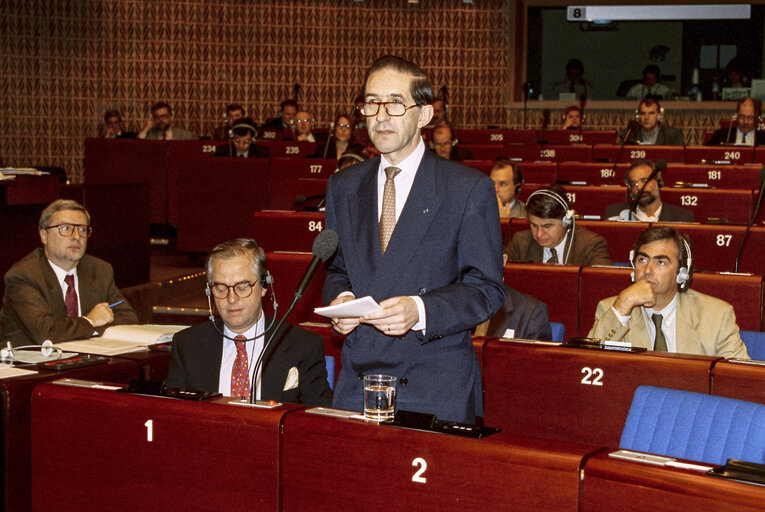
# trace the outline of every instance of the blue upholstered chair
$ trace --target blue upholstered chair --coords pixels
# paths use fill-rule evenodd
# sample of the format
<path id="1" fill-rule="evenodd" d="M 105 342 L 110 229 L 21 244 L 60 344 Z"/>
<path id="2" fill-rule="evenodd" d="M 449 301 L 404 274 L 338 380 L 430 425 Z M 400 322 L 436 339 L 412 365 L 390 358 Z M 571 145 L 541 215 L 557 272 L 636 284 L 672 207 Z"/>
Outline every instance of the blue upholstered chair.
<path id="1" fill-rule="evenodd" d="M 620 448 L 722 465 L 730 458 L 765 464 L 765 405 L 712 395 L 648 386 L 639 386 L 636 390 L 622 434 Z"/>
<path id="2" fill-rule="evenodd" d="M 327 379 L 330 389 L 334 390 L 335 368 L 336 362 L 334 356 L 325 355 L 325 362 L 327 374 Z"/>
<path id="3" fill-rule="evenodd" d="M 742 340 L 746 346 L 749 355 L 751 359 L 761 360 L 765 361 L 765 332 L 751 331 L 746 331 L 742 330 L 740 333 Z"/>
<path id="4" fill-rule="evenodd" d="M 552 333 L 552 341 L 557 342 L 565 342 L 565 324 L 558 322 L 550 322 Z"/>

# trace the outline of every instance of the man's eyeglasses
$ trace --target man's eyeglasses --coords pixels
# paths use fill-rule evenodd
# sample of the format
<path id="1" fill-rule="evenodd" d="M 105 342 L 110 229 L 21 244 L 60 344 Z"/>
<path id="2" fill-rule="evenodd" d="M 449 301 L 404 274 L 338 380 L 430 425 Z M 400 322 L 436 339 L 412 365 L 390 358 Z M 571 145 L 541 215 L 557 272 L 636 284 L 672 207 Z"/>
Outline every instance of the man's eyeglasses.
<path id="1" fill-rule="evenodd" d="M 637 187 L 642 186 L 648 183 L 649 181 L 648 177 L 645 177 L 634 180 L 627 181 L 627 187 L 631 189 Z"/>
<path id="2" fill-rule="evenodd" d="M 214 296 L 219 299 L 227 299 L 232 288 L 237 297 L 244 299 L 252 295 L 253 288 L 257 281 L 250 282 L 244 281 L 230 286 L 225 284 L 216 282 L 211 284 L 210 288 Z"/>
<path id="3" fill-rule="evenodd" d="M 57 225 L 52 225 L 45 228 L 48 229 L 57 228 L 61 236 L 65 237 L 69 237 L 73 235 L 76 228 L 79 236 L 85 238 L 89 238 L 92 234 L 92 229 L 90 226 L 78 224 L 59 224 Z"/>
<path id="4" fill-rule="evenodd" d="M 404 104 L 397 101 L 389 102 L 379 102 L 369 101 L 362 104 L 359 110 L 364 117 L 372 117 L 377 115 L 381 106 L 383 106 L 388 116 L 395 117 L 403 116 L 410 109 L 421 105 L 416 104 L 409 106 L 405 106 Z"/>

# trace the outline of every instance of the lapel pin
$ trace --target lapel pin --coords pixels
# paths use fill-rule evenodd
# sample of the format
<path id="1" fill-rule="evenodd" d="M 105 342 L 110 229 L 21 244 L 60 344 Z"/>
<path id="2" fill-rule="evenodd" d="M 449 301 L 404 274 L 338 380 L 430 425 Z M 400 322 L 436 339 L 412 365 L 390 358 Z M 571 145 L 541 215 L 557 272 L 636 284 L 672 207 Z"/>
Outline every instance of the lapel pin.
<path id="1" fill-rule="evenodd" d="M 423 210 L 424 215 L 425 214 L 429 213 L 429 208 L 428 210 L 427 208 Z"/>

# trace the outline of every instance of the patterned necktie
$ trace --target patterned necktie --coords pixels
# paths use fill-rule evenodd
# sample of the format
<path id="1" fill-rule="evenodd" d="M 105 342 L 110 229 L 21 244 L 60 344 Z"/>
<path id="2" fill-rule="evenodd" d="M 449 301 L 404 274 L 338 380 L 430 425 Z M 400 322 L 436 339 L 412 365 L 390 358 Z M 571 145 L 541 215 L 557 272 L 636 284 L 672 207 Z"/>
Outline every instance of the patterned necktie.
<path id="1" fill-rule="evenodd" d="M 547 261 L 546 263 L 551 264 L 549 263 L 555 264 L 559 263 L 557 252 L 555 248 L 550 248 L 551 256 Z"/>
<path id="2" fill-rule="evenodd" d="M 77 291 L 76 293 L 74 282 L 74 276 L 70 274 L 65 276 L 65 282 L 67 286 L 65 297 L 65 304 L 67 317 L 79 317 Z"/>
<path id="3" fill-rule="evenodd" d="M 380 220 L 380 243 L 382 255 L 384 254 L 396 224 L 396 196 L 394 179 L 397 174 L 401 172 L 400 168 L 390 166 L 385 169 L 386 177 L 384 188 L 382 208 L 382 212 Z"/>
<path id="4" fill-rule="evenodd" d="M 663 351 L 667 353 L 668 349 L 665 337 L 661 329 L 662 319 L 663 321 L 663 316 L 659 314 L 652 314 L 652 320 L 656 329 L 656 333 L 654 347 L 654 351 Z"/>
<path id="5" fill-rule="evenodd" d="M 249 400 L 250 396 L 250 384 L 248 366 L 248 361 L 246 349 L 246 338 L 240 334 L 234 337 L 237 352 L 231 375 L 231 397 L 243 397 Z"/>

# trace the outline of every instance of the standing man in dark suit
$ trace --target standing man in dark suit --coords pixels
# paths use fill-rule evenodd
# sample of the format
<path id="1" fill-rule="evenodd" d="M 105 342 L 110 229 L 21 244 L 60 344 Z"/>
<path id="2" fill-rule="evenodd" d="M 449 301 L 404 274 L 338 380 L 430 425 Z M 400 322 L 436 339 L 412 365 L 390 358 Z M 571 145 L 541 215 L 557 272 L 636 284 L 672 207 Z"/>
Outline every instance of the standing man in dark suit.
<path id="1" fill-rule="evenodd" d="M 212 320 L 178 332 L 174 337 L 170 363 L 166 385 L 173 387 L 221 393 L 226 396 L 250 398 L 252 381 L 256 363 L 266 340 L 270 338 L 274 319 L 265 316 L 262 311 L 262 299 L 272 279 L 266 268 L 265 252 L 251 239 L 236 239 L 218 244 L 209 255 L 206 266 L 208 282 L 206 292 L 208 299 L 212 296 L 221 320 Z M 332 394 L 327 381 L 322 337 L 302 329 L 284 323 L 265 352 L 256 381 L 257 399 L 326 406 L 332 405 Z"/>
<path id="2" fill-rule="evenodd" d="M 757 129 L 758 124 L 761 112 L 761 101 L 747 97 L 740 100 L 737 106 L 737 111 L 734 117 L 735 125 L 732 122 L 729 128 L 716 130 L 706 145 L 734 145 L 757 146 L 765 145 L 765 133 Z"/>
<path id="3" fill-rule="evenodd" d="M 604 219 L 611 220 L 634 220 L 644 222 L 694 222 L 694 213 L 690 210 L 662 202 L 660 194 L 660 190 L 663 185 L 661 170 L 654 175 L 657 166 L 651 160 L 636 160 L 631 163 L 625 175 L 624 181 L 631 201 L 635 201 L 638 194 L 635 212 L 630 216 L 630 208 L 633 203 L 622 203 L 612 204 L 607 207 L 604 214 Z"/>
<path id="4" fill-rule="evenodd" d="M 362 114 L 366 117 L 369 136 L 381 155 L 330 176 L 327 189 L 326 226 L 339 234 L 339 245 L 336 255 L 328 262 L 323 294 L 325 302 L 334 305 L 364 296 L 372 296 L 382 309 L 361 317 L 332 319 L 335 330 L 347 335 L 342 353 L 342 367 L 335 393 L 335 407 L 361 411 L 363 407 L 363 374 L 382 373 L 397 376 L 397 406 L 401 409 L 436 414 L 439 419 L 473 423 L 482 413 L 480 370 L 469 330 L 493 315 L 501 306 L 505 295 L 502 277 L 501 232 L 492 181 L 480 172 L 439 158 L 425 148 L 420 132 L 432 118 L 432 90 L 426 75 L 413 63 L 388 55 L 375 62 L 366 74 Z"/>
<path id="5" fill-rule="evenodd" d="M 14 346 L 41 344 L 47 339 L 55 343 L 77 339 L 89 338 L 102 333 L 107 326 L 119 324 L 133 324 L 138 322 L 136 314 L 115 285 L 112 266 L 105 261 L 85 254 L 88 239 L 92 233 L 90 215 L 84 207 L 75 201 L 58 199 L 44 209 L 39 220 L 39 234 L 44 247 L 36 249 L 11 267 L 5 276 L 5 291 L 0 318 L 3 342 L 10 340 Z"/>

